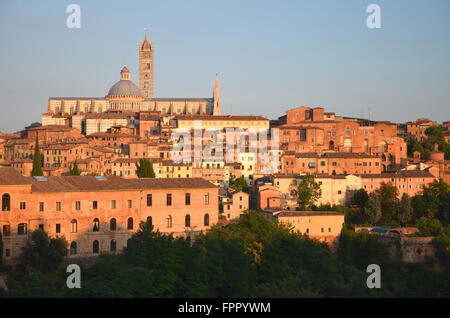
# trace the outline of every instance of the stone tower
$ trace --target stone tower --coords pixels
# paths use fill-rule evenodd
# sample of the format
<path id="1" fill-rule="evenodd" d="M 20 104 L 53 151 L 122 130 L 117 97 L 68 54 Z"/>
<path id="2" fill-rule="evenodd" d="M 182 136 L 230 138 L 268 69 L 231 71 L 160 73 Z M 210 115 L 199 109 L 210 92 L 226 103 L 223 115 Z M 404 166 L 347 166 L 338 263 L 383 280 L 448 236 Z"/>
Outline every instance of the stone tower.
<path id="1" fill-rule="evenodd" d="M 153 54 L 153 48 L 151 43 L 146 32 L 144 41 L 139 45 L 139 87 L 144 98 L 154 98 L 154 87 Z"/>

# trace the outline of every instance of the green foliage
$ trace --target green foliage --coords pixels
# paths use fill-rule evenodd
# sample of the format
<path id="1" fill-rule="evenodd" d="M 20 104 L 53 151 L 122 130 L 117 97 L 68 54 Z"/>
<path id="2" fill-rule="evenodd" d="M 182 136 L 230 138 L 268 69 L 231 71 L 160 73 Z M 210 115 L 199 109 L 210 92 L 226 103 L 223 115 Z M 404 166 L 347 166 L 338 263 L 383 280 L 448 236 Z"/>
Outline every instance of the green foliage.
<path id="1" fill-rule="evenodd" d="M 54 272 L 61 264 L 67 252 L 68 242 L 63 238 L 50 238 L 47 233 L 39 229 L 37 229 L 31 233 L 31 241 L 27 243 L 27 246 L 23 248 L 23 251 L 20 257 L 21 264 L 28 270 L 35 270 L 43 273 Z"/>
<path id="2" fill-rule="evenodd" d="M 398 195 L 398 191 L 396 187 L 390 184 L 382 183 L 380 187 L 374 192 L 379 196 L 382 213 L 381 222 L 385 224 L 391 224 L 395 221 L 395 217 L 398 213 L 399 205 Z"/>
<path id="3" fill-rule="evenodd" d="M 72 176 L 80 176 L 82 171 L 80 169 L 79 171 L 78 165 L 76 161 L 76 159 L 74 163 L 75 164 L 69 166 L 69 175 Z"/>
<path id="4" fill-rule="evenodd" d="M 400 201 L 400 204 L 397 217 L 398 222 L 403 226 L 405 226 L 411 222 L 413 215 L 413 211 L 411 198 L 405 193 L 404 193 Z"/>
<path id="5" fill-rule="evenodd" d="M 424 217 L 420 217 L 422 218 L 418 219 L 416 225 L 422 235 L 427 236 L 434 236 L 439 235 L 442 229 L 442 225 L 441 222 L 437 219 L 429 219 Z"/>
<path id="6" fill-rule="evenodd" d="M 369 202 L 369 196 L 366 190 L 362 188 L 355 192 L 351 200 L 351 205 L 355 205 L 361 208 L 367 207 Z"/>
<path id="7" fill-rule="evenodd" d="M 366 208 L 363 208 L 368 220 L 370 224 L 374 225 L 378 223 L 381 220 L 382 216 L 382 210 L 380 197 L 376 192 L 372 192 L 369 197 L 368 204 Z"/>
<path id="8" fill-rule="evenodd" d="M 340 245 L 337 253 L 333 254 L 325 244 L 293 232 L 290 228 L 274 223 L 260 213 L 249 211 L 240 217 L 239 222 L 215 227 L 207 233 L 199 234 L 194 242 L 153 231 L 149 224 L 142 222 L 140 228 L 130 239 L 127 246 L 122 254 L 101 255 L 93 265 L 83 269 L 82 289 L 65 289 L 64 271 L 45 276 L 38 272 L 28 271 L 24 265 L 18 265 L 15 271 L 8 276 L 9 297 L 152 297 L 227 297 L 358 297 L 379 296 L 392 297 L 449 296 L 448 273 L 432 272 L 423 265 L 391 262 L 388 258 L 388 247 L 373 236 L 366 234 L 357 234 L 344 229 L 339 239 Z M 382 266 L 383 289 L 370 291 L 366 286 L 366 266 L 374 263 Z"/>
<path id="9" fill-rule="evenodd" d="M 345 263 L 354 265 L 361 270 L 365 270 L 369 264 L 376 264 L 381 265 L 387 262 L 389 257 L 389 251 L 387 245 L 379 241 L 379 239 L 373 235 L 366 233 L 355 233 L 345 228 L 344 228 L 339 236 L 338 257 Z"/>
<path id="10" fill-rule="evenodd" d="M 148 159 L 144 158 L 142 160 L 141 158 L 138 164 L 136 164 L 137 169 L 136 172 L 136 173 L 139 178 L 155 178 L 155 174 L 153 169 L 153 165 Z"/>
<path id="11" fill-rule="evenodd" d="M 414 151 L 420 151 L 422 160 L 427 160 L 430 158 L 430 154 L 434 149 L 435 145 L 437 144 L 440 151 L 444 152 L 445 156 L 445 159 L 450 160 L 450 145 L 445 140 L 442 127 L 433 126 L 426 129 L 425 134 L 427 135 L 427 139 L 422 142 L 418 142 L 415 138 L 408 141 L 408 156 L 412 157 Z"/>
<path id="12" fill-rule="evenodd" d="M 320 186 L 315 180 L 312 174 L 306 173 L 303 178 L 298 187 L 298 201 L 300 210 L 311 210 L 315 202 L 319 199 L 321 195 L 321 191 Z"/>
<path id="13" fill-rule="evenodd" d="M 39 146 L 39 142 L 37 134 L 36 137 L 34 152 L 33 161 L 33 166 L 31 174 L 33 176 L 43 176 L 42 164 L 41 160 L 41 156 Z"/>
<path id="14" fill-rule="evenodd" d="M 248 185 L 244 177 L 242 175 L 241 177 L 234 179 L 231 181 L 229 187 L 236 190 L 241 191 L 247 191 L 248 187 Z"/>

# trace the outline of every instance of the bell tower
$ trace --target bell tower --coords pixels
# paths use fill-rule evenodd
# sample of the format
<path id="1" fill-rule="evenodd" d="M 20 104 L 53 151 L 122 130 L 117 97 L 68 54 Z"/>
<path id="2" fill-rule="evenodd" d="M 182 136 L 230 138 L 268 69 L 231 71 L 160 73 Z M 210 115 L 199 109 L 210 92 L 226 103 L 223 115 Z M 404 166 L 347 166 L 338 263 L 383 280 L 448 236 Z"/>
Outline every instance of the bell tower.
<path id="1" fill-rule="evenodd" d="M 146 32 L 145 37 L 143 42 L 139 44 L 139 87 L 143 97 L 146 98 L 154 98 L 154 82 L 153 73 L 154 75 L 153 66 L 153 49 L 152 44 L 148 38 L 148 34 Z"/>

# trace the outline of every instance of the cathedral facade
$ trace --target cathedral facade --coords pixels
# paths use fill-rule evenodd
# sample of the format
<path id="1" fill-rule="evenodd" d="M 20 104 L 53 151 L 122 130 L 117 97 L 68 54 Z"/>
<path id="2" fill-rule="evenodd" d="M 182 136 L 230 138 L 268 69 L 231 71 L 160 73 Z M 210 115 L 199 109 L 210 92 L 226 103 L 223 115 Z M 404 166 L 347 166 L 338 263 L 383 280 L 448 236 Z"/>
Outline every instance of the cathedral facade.
<path id="1" fill-rule="evenodd" d="M 78 128 L 83 131 L 83 122 L 89 114 L 98 114 L 110 112 L 158 112 L 162 115 L 196 114 L 203 115 L 221 115 L 219 81 L 216 75 L 215 84 L 212 97 L 200 98 L 159 98 L 154 96 L 154 86 L 153 55 L 154 49 L 152 44 L 147 35 L 139 45 L 139 87 L 131 80 L 130 71 L 124 66 L 120 72 L 120 80 L 113 85 L 105 97 L 52 97 L 48 99 L 47 113 L 42 115 L 42 125 L 63 125 Z"/>

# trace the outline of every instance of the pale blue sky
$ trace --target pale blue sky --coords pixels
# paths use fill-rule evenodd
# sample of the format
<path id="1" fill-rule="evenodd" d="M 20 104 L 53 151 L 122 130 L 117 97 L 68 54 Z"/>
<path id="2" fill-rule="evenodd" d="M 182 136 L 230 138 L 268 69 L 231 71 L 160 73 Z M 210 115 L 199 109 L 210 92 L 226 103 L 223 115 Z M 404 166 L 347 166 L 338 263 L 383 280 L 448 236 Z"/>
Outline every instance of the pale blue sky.
<path id="1" fill-rule="evenodd" d="M 0 131 L 16 131 L 34 121 L 40 121 L 41 113 L 46 111 L 48 96 L 84 97 L 103 97 L 118 78 L 123 62 L 127 60 L 133 81 L 137 84 L 137 44 L 144 36 L 144 28 L 148 28 L 155 48 L 155 93 L 157 97 L 208 97 L 212 95 L 215 73 L 220 73 L 223 113 L 260 115 L 276 118 L 295 106 L 321 106 L 340 115 L 367 117 L 369 107 L 372 119 L 400 122 L 425 117 L 440 121 L 450 120 L 450 0 L 415 1 L 411 0 L 372 1 L 354 0 L 341 1 L 329 0 L 302 1 L 298 0 L 229 0 L 79 1 L 16 1 L 0 0 L 0 108 Z M 71 2 L 81 5 L 81 29 L 67 29 L 66 24 L 66 8 Z M 381 29 L 367 29 L 366 24 L 366 8 L 372 2 L 381 6 Z"/>

